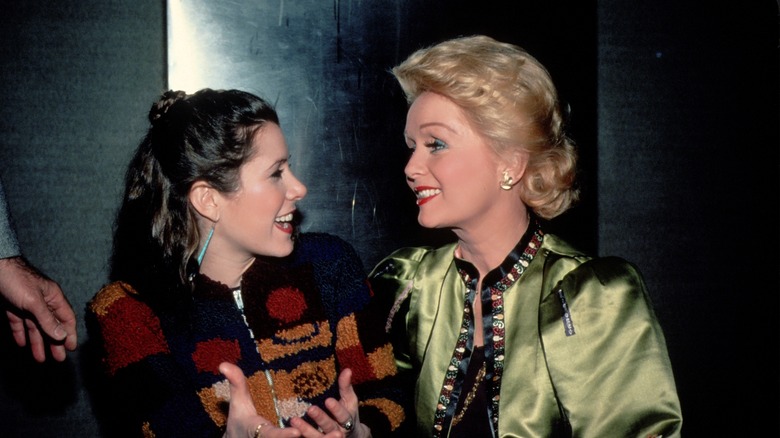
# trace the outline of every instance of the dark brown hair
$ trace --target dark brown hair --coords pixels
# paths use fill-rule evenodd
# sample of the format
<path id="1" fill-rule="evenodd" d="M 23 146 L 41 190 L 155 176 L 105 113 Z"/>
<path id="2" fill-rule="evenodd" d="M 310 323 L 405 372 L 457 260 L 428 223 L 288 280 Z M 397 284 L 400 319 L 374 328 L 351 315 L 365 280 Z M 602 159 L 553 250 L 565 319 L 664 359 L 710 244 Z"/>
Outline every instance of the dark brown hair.
<path id="1" fill-rule="evenodd" d="M 254 134 L 267 123 L 279 124 L 277 113 L 269 103 L 259 97 L 243 91 L 204 89 L 192 94 L 187 94 L 181 91 L 167 91 L 152 106 L 148 116 L 151 125 L 130 163 L 127 171 L 124 199 L 116 218 L 111 273 L 112 281 L 122 280 L 129 283 L 141 293 L 163 290 L 174 291 L 187 284 L 188 269 L 192 269 L 192 259 L 200 240 L 194 209 L 189 205 L 188 194 L 195 181 L 204 181 L 220 192 L 229 193 L 239 189 L 239 168 L 253 156 L 252 142 Z"/>

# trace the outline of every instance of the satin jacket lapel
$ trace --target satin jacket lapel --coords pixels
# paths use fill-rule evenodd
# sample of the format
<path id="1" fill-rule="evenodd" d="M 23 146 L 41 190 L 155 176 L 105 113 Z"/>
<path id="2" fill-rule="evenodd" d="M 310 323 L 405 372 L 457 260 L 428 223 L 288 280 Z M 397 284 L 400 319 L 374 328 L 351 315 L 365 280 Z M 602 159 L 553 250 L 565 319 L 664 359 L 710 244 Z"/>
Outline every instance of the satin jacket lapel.
<path id="1" fill-rule="evenodd" d="M 430 394 L 436 394 L 440 392 L 461 325 L 464 302 L 464 287 L 455 267 L 453 256 L 455 245 L 453 244 L 428 253 L 422 261 L 415 277 L 412 296 L 409 333 L 418 333 L 411 346 L 415 352 L 414 356 L 421 358 L 422 362 L 416 392 L 425 396 L 416 398 L 419 412 L 431 413 L 429 418 L 418 418 L 418 423 L 424 424 L 427 430 L 433 430 L 433 415 L 435 411 L 438 397 L 430 397 Z"/>

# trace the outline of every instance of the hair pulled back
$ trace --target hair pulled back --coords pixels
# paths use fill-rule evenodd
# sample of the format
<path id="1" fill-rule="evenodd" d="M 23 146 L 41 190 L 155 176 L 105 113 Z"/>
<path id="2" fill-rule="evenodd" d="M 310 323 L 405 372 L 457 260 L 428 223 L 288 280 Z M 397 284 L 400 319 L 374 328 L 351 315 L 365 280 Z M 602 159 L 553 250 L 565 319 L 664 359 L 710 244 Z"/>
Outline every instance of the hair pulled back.
<path id="1" fill-rule="evenodd" d="M 548 72 L 542 64 L 520 47 L 500 42 L 486 36 L 471 36 L 453 39 L 417 51 L 399 65 L 392 69 L 410 104 L 424 92 L 432 92 L 447 97 L 460 107 L 474 127 L 486 138 L 499 156 L 507 156 L 514 151 L 525 151 L 528 156 L 528 165 L 519 186 L 521 199 L 539 216 L 550 219 L 564 212 L 579 198 L 579 191 L 575 184 L 577 156 L 573 141 L 567 136 L 556 89 Z"/>
<path id="2" fill-rule="evenodd" d="M 187 283 L 187 273 L 200 240 L 195 210 L 189 205 L 188 194 L 194 182 L 204 181 L 220 192 L 229 193 L 239 189 L 239 168 L 253 156 L 252 143 L 255 133 L 267 123 L 279 124 L 278 116 L 273 107 L 263 99 L 244 91 L 204 89 L 192 94 L 179 91 L 167 91 L 151 107 L 148 117 L 151 125 L 136 151 L 127 169 L 124 199 L 116 218 L 111 273 L 112 280 L 126 281 L 142 294 L 154 290 L 178 291 Z"/>

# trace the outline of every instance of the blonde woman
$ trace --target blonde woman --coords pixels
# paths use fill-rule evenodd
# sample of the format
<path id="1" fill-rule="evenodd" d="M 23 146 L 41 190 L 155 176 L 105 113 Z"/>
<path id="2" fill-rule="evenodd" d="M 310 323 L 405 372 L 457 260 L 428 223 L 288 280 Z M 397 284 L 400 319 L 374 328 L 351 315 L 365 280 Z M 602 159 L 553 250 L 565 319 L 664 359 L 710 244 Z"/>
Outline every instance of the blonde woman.
<path id="1" fill-rule="evenodd" d="M 411 153 L 404 173 L 417 199 L 419 223 L 424 227 L 452 229 L 458 241 L 439 248 L 402 248 L 379 263 L 370 277 L 375 292 L 392 302 L 385 329 L 392 332 L 398 365 L 409 373 L 414 386 L 417 434 L 432 436 L 553 437 L 677 437 L 683 420 L 663 334 L 655 317 L 639 270 L 619 258 L 592 258 L 544 230 L 544 221 L 563 213 L 577 200 L 575 146 L 566 134 L 555 87 L 546 69 L 523 49 L 481 35 L 450 40 L 416 52 L 393 70 L 410 103 L 403 137 Z"/>

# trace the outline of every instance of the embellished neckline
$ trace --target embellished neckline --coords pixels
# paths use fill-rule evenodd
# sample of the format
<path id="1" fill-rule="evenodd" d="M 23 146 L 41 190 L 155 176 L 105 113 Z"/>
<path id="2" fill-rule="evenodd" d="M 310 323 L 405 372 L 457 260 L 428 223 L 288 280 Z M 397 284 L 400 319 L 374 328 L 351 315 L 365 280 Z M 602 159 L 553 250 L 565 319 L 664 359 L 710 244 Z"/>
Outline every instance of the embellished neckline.
<path id="1" fill-rule="evenodd" d="M 506 256 L 501 264 L 490 271 L 486 274 L 483 280 L 483 285 L 496 283 L 507 276 L 514 269 L 516 264 L 522 260 L 527 258 L 526 253 L 527 248 L 532 244 L 535 237 L 537 237 L 538 243 L 537 245 L 541 245 L 543 233 L 537 221 L 533 217 L 529 222 L 529 227 L 518 242 Z M 454 252 L 454 261 L 459 272 L 464 271 L 472 278 L 479 278 L 479 273 L 475 266 L 470 262 L 460 257 L 460 249 L 458 245 Z M 523 268 L 527 267 L 527 263 Z"/>
<path id="2" fill-rule="evenodd" d="M 486 274 L 481 291 L 476 291 L 478 272 L 472 264 L 464 260 L 455 258 L 455 264 L 465 286 L 463 317 L 455 348 L 446 371 L 434 417 L 434 437 L 440 437 L 445 430 L 449 429 L 463 384 L 463 380 L 470 361 L 470 353 L 474 346 L 473 340 L 474 326 L 472 304 L 477 297 L 482 301 L 483 314 L 481 324 L 491 327 L 484 334 L 484 346 L 486 368 L 485 377 L 487 384 L 490 416 L 494 434 L 498 431 L 499 394 L 504 365 L 505 337 L 503 293 L 517 281 L 530 264 L 543 242 L 544 234 L 536 221 L 532 221 L 531 225 L 522 238 L 500 266 Z"/>

